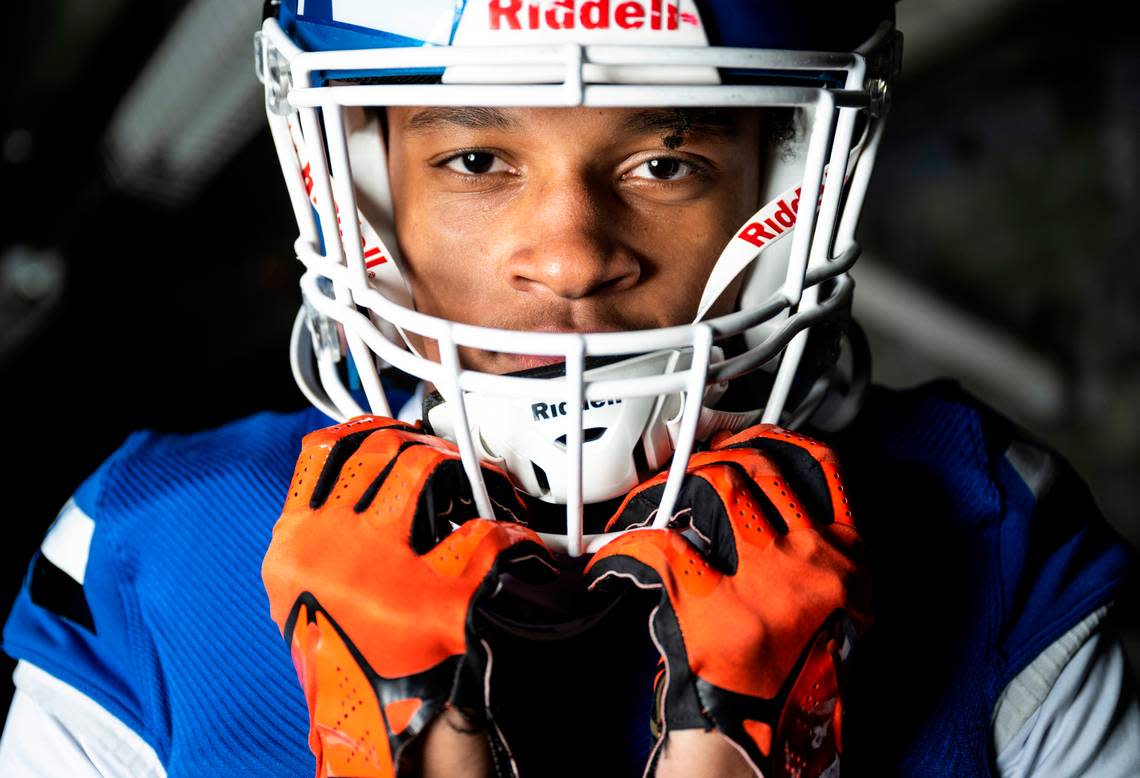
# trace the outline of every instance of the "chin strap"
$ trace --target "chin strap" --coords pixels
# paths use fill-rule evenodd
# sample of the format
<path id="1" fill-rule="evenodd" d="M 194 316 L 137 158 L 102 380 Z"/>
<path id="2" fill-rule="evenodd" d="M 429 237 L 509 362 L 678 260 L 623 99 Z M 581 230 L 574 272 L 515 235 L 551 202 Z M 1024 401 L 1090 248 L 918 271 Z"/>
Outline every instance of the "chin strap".
<path id="1" fill-rule="evenodd" d="M 861 409 L 871 384 L 872 363 L 869 343 L 861 327 L 852 319 L 848 323 L 841 340 L 841 354 L 829 370 L 819 377 L 808 394 L 791 415 L 788 426 L 794 429 L 807 425 L 814 430 L 826 432 L 836 432 L 845 428 L 853 421 Z"/>
<path id="2" fill-rule="evenodd" d="M 861 409 L 871 382 L 871 353 L 865 334 L 856 321 L 845 315 L 837 325 L 840 329 L 830 334 L 824 329 L 814 328 L 807 349 L 808 372 L 802 389 L 795 392 L 792 407 L 786 408 L 780 419 L 780 425 L 793 430 L 809 427 L 815 431 L 836 432 L 850 424 Z M 727 410 L 706 406 L 701 409 L 696 439 L 707 440 L 720 431 L 739 432 L 759 422 L 765 408 Z M 737 380 L 748 381 L 748 390 L 760 398 L 770 392 L 770 374 L 759 371 Z M 675 447 L 679 435 L 680 417 L 680 412 L 665 422 L 671 441 Z M 723 397 L 722 391 L 706 398 L 707 403 L 714 405 Z M 734 403 L 730 398 L 729 404 L 742 404 L 738 395 Z"/>
<path id="3" fill-rule="evenodd" d="M 762 207 L 750 217 L 723 250 L 716 262 L 703 291 L 694 323 L 702 321 L 712 306 L 737 277 L 762 254 L 786 236 L 792 233 L 797 223 L 803 186 L 796 186 L 789 189 Z M 849 152 L 844 187 L 849 181 L 853 170 L 865 146 L 867 134 Z M 815 208 L 819 207 L 826 183 L 829 166 L 825 166 Z"/>
<path id="4" fill-rule="evenodd" d="M 766 251 L 793 231 L 797 225 L 803 190 L 801 185 L 790 188 L 755 212 L 724 248 L 717 260 L 702 293 L 694 323 L 702 321 L 716 302 L 733 281 Z M 724 411 L 706 407 L 702 408 L 698 423 L 697 440 L 707 440 L 711 435 L 723 431 L 738 432 L 762 420 L 766 409 L 762 407 L 744 411 Z M 817 410 L 831 393 L 831 371 L 827 371 L 816 382 L 792 412 L 784 410 L 777 421 L 791 428 L 801 425 Z M 871 134 L 866 131 L 848 154 L 843 186 L 847 185 Z M 819 189 L 813 206 L 818 210 L 822 202 L 830 164 L 823 167 Z M 675 425 L 671 420 L 666 426 L 675 445 L 679 432 L 679 415 Z M 800 301 L 791 300 L 794 306 Z"/>
<path id="5" fill-rule="evenodd" d="M 744 411 L 728 411 L 706 406 L 702 406 L 695 436 L 696 441 L 702 441 L 721 431 L 739 432 L 757 423 L 763 413 L 763 408 Z M 678 412 L 676 416 L 665 423 L 672 446 L 676 448 L 680 435 L 682 413 Z"/>

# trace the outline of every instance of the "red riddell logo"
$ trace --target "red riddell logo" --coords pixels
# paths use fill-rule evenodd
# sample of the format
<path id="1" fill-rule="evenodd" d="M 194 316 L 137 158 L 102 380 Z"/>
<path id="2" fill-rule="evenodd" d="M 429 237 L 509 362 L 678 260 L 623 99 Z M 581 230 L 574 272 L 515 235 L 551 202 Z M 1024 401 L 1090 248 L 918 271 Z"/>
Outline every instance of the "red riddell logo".
<path id="1" fill-rule="evenodd" d="M 680 12 L 678 0 L 555 0 L 551 3 L 543 3 L 538 0 L 489 0 L 490 26 L 491 30 L 555 30 L 580 28 L 588 30 L 617 28 L 622 29 L 677 30 L 683 24 L 699 26 L 700 22 L 695 13 Z"/>
<path id="2" fill-rule="evenodd" d="M 796 225 L 800 200 L 801 188 L 797 187 L 794 191 L 794 196 L 790 203 L 782 197 L 775 203 L 776 209 L 771 215 L 759 221 L 750 222 L 736 237 L 744 240 L 758 247 L 762 247 L 767 243 L 774 240 Z"/>

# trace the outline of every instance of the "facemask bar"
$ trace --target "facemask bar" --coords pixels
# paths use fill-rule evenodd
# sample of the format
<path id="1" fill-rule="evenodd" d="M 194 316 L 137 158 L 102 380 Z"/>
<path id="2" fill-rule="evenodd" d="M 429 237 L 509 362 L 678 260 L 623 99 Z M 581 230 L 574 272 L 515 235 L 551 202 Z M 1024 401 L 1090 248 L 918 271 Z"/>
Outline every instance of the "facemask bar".
<path id="1" fill-rule="evenodd" d="M 565 395 L 569 422 L 567 442 L 569 472 L 566 538 L 559 538 L 571 555 L 594 550 L 610 537 L 587 538 L 582 531 L 583 404 L 592 400 L 678 393 L 683 397 L 681 432 L 654 527 L 669 522 L 691 452 L 706 385 L 736 377 L 767 361 L 787 346 L 768 407 L 783 407 L 808 328 L 850 297 L 851 281 L 843 275 L 857 254 L 851 205 L 861 205 L 870 165 L 859 165 L 848 190 L 848 204 L 834 242 L 841 255 L 831 257 L 832 238 L 843 193 L 856 109 L 866 107 L 861 56 L 796 54 L 803 69 L 847 69 L 847 91 L 763 86 L 732 87 L 733 102 L 725 103 L 725 86 L 656 86 L 652 91 L 625 85 L 582 84 L 583 58 L 603 64 L 674 62 L 678 52 L 630 47 L 557 46 L 502 49 L 494 65 L 562 62 L 567 67 L 564 83 L 552 85 L 465 86 L 360 85 L 293 89 L 288 102 L 298 110 L 321 223 L 316 223 L 292 144 L 284 139 L 288 119 L 270 111 L 270 122 L 300 229 L 297 252 L 307 269 L 301 287 L 316 316 L 339 322 L 349 352 L 357 364 L 371 366 L 372 351 L 396 367 L 433 383 L 453 399 L 456 415 L 456 440 L 480 515 L 494 516 L 468 425 L 467 391 L 521 397 L 556 391 Z M 814 106 L 815 116 L 804 171 L 803 193 L 820 192 L 818 229 L 815 203 L 806 198 L 795 232 L 784 286 L 766 304 L 707 322 L 637 333 L 551 334 L 496 330 L 435 319 L 394 303 L 370 287 L 361 250 L 360 227 L 355 218 L 337 220 L 337 213 L 357 214 L 342 105 L 499 105 L 704 106 L 713 105 Z M 447 49 L 297 53 L 290 64 L 295 83 L 307 83 L 315 70 L 382 68 L 428 66 L 484 63 L 489 52 Z M 502 352 L 563 357 L 567 361 L 565 379 L 536 379 L 490 375 L 461 368 L 457 348 L 491 343 Z M 649 349 L 691 349 L 692 365 L 682 372 L 636 378 L 586 381 L 585 355 L 643 354 Z M 736 357 L 710 365 L 713 340 L 737 334 L 786 310 L 794 313 L 767 342 Z M 686 61 L 722 67 L 759 66 L 788 70 L 787 52 L 711 50 L 685 50 Z M 383 336 L 357 306 L 439 343 L 441 363 L 431 363 Z M 318 335 L 313 341 L 322 383 L 342 386 L 331 362 L 329 337 Z M 375 412 L 391 415 L 375 370 L 361 369 L 366 397 Z M 337 408 L 359 409 L 346 391 L 324 395 Z M 833 277 L 835 290 L 821 303 L 816 284 Z M 880 128 L 872 127 L 867 154 L 873 158 Z M 273 20 L 266 21 L 266 34 L 287 40 Z M 822 182 L 830 146 L 828 181 Z"/>
<path id="2" fill-rule="evenodd" d="M 714 338 L 739 331 L 739 325 L 724 327 L 725 319 L 748 322 L 754 315 L 743 319 L 736 315 L 673 330 L 684 330 L 685 347 L 693 350 L 693 365 L 686 371 L 653 377 L 585 382 L 583 360 L 590 339 L 584 336 L 566 335 L 557 349 L 546 339 L 521 348 L 516 352 L 563 356 L 567 360 L 566 379 L 538 379 L 492 376 L 460 368 L 456 343 L 463 325 L 450 325 L 439 338 L 442 361 L 425 378 L 441 387 L 448 386 L 456 399 L 456 442 L 481 515 L 495 516 L 483 482 L 467 419 L 466 393 L 491 390 L 508 396 L 529 397 L 565 392 L 570 423 L 568 441 L 571 495 L 567 502 L 567 536 L 543 535 L 550 548 L 573 554 L 595 551 L 616 535 L 587 536 L 582 533 L 581 469 L 582 459 L 581 421 L 584 402 L 615 397 L 656 396 L 681 392 L 684 399 L 681 432 L 661 504 L 652 526 L 663 527 L 669 522 L 693 443 L 705 387 L 716 380 L 714 369 L 726 363 L 708 364 Z M 301 287 L 317 301 L 316 307 L 327 316 L 339 315 L 347 329 L 359 329 L 363 341 L 399 368 L 402 358 L 417 359 L 369 327 L 369 319 L 361 313 L 337 311 L 337 300 L 320 294 L 316 284 L 319 277 L 306 272 Z M 762 361 L 769 359 L 799 332 L 827 316 L 850 300 L 851 280 L 843 276 L 838 293 L 797 319 L 789 319 L 756 358 Z"/>
<path id="3" fill-rule="evenodd" d="M 468 418 L 467 408 L 460 380 L 462 370 L 457 347 L 454 338 L 446 337 L 439 340 L 440 355 L 447 387 L 459 400 L 455 409 L 456 419 L 455 432 L 457 445 L 461 453 L 461 459 L 480 517 L 496 517 L 496 512 L 492 506 L 483 476 L 478 455 L 475 450 Z"/>
<path id="4" fill-rule="evenodd" d="M 813 207 L 803 208 L 801 203 L 801 221 L 794 234 L 791 256 L 797 260 L 809 255 L 802 243 L 814 237 L 807 265 L 793 272 L 790 268 L 786 283 L 794 285 L 783 292 L 788 301 L 798 301 L 799 310 L 809 310 L 818 304 L 818 285 L 804 286 L 808 268 L 821 268 L 829 261 L 830 237 L 833 233 L 844 186 L 832 185 L 823 188 L 820 198 L 820 221 L 818 233 L 812 229 L 816 211 Z M 830 105 L 819 109 L 825 111 L 824 115 L 816 117 L 812 135 L 835 132 L 827 174 L 834 181 L 845 181 L 848 161 L 848 151 L 851 147 L 857 110 L 851 108 L 840 110 L 836 129 L 835 107 Z M 807 342 L 808 333 L 805 329 L 796 335 L 783 354 L 762 420 L 770 425 L 778 423 Z M 847 87 L 862 83 L 865 69 L 859 66 L 849 74 Z M 820 191 L 819 182 L 805 180 L 802 196 Z M 806 166 L 810 177 L 817 168 L 810 156 Z M 823 144 L 813 136 L 810 149 L 822 148 Z"/>
<path id="5" fill-rule="evenodd" d="M 353 248 L 348 266 L 350 273 L 350 284 L 334 281 L 335 298 L 344 306 L 351 307 L 354 303 L 352 288 L 361 289 L 367 286 L 363 255 L 360 250 L 361 242 L 359 221 L 353 216 L 356 212 L 355 198 L 351 190 L 351 175 L 341 111 L 337 110 L 322 112 L 327 136 L 344 140 L 340 142 L 327 144 L 333 169 L 343 171 L 331 179 L 326 165 L 324 150 L 318 145 L 321 135 L 315 111 L 301 111 L 301 123 L 311 168 L 310 173 L 316 193 L 321 225 L 339 225 L 339 240 L 329 240 L 331 229 L 323 228 L 323 235 L 327 260 L 341 264 L 346 263 L 345 244 Z M 358 336 L 346 330 L 345 335 L 350 355 L 359 366 L 357 370 L 369 405 L 383 415 L 391 415 L 372 356 Z M 336 203 L 346 203 L 343 220 L 337 212 Z"/>
<path id="6" fill-rule="evenodd" d="M 304 185 L 305 177 L 292 143 L 287 117 L 293 111 L 287 102 L 287 92 L 292 76 L 289 61 L 302 53 L 273 21 L 274 34 L 257 38 L 258 73 L 266 85 L 267 113 L 276 151 L 284 172 L 291 205 L 301 231 L 299 240 L 320 247 L 322 240 L 331 260 L 343 263 L 345 259 L 340 241 L 329 241 L 312 218 L 311 205 Z M 327 397 L 339 409 L 347 408 L 353 416 L 363 412 L 336 373 L 335 363 L 340 360 L 340 344 L 334 341 L 333 332 L 313 332 L 319 374 Z M 336 217 L 323 150 L 314 156 L 312 147 L 319 135 L 310 111 L 301 114 L 311 166 L 308 179 L 317 190 L 318 208 L 322 225 L 336 224 Z M 371 355 L 359 337 L 351 333 L 344 333 L 348 352 L 355 361 L 369 403 L 378 413 L 391 414 Z M 333 283 L 336 300 L 348 306 L 353 304 L 351 292 L 345 284 Z M 321 330 L 320 323 L 313 321 L 310 328 Z M 294 361 L 294 374 L 300 375 L 299 368 Z M 353 228 L 356 220 L 348 219 Z"/>

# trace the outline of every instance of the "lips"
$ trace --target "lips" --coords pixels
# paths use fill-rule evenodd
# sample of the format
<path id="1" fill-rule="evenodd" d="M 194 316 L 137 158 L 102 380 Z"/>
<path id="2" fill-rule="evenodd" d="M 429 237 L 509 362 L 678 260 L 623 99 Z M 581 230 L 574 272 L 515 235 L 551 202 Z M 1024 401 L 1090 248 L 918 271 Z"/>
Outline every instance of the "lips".
<path id="1" fill-rule="evenodd" d="M 510 354 L 500 352 L 495 354 L 495 360 L 496 372 L 515 372 L 565 363 L 565 356 L 525 355 Z M 592 333 L 625 331 L 625 328 L 611 325 L 596 325 L 575 327 L 562 325 L 545 324 L 526 328 L 531 331 L 555 334 L 572 333 Z"/>
<path id="2" fill-rule="evenodd" d="M 499 374 L 505 374 L 558 365 L 565 363 L 565 356 L 553 355 L 516 354 L 498 351 L 493 347 L 478 349 L 467 346 L 463 348 L 463 362 L 468 368 Z M 503 322 L 496 322 L 491 325 L 500 328 L 528 332 L 548 333 L 552 335 L 571 333 L 586 334 L 630 331 L 641 327 L 591 323 L 577 326 L 550 323 L 536 324 L 524 324 L 513 321 L 505 326 Z"/>
<path id="3" fill-rule="evenodd" d="M 520 355 L 508 354 L 501 354 L 498 362 L 507 368 L 502 372 L 514 372 L 548 366 L 563 363 L 566 358 L 558 356 Z"/>

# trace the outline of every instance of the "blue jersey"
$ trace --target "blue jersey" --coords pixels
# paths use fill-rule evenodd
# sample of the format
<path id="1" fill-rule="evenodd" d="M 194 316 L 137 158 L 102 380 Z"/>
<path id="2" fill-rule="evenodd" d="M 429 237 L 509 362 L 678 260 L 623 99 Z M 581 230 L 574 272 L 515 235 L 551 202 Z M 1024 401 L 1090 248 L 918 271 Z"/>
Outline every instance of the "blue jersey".
<path id="1" fill-rule="evenodd" d="M 4 631 L 4 649 L 12 656 L 34 664 L 96 700 L 152 746 L 170 776 L 233 775 L 312 776 L 307 711 L 287 648 L 269 617 L 260 569 L 304 433 L 331 423 L 317 411 L 261 415 L 188 437 L 136 433 L 80 488 L 58 522 L 68 523 L 69 546 L 52 550 L 53 530 L 34 560 Z M 853 659 L 844 767 L 858 774 L 985 775 L 990 773 L 989 724 L 996 697 L 1012 677 L 1058 636 L 1114 596 L 1130 563 L 1127 550 L 1105 526 L 1081 481 L 1063 464 L 957 389 L 943 382 L 903 393 L 875 389 L 858 421 L 834 439 L 870 553 L 876 593 L 876 624 Z M 649 746 L 648 713 L 654 658 L 640 606 L 632 598 L 574 637 L 541 641 L 499 636 L 492 704 L 524 774 L 637 774 Z"/>

